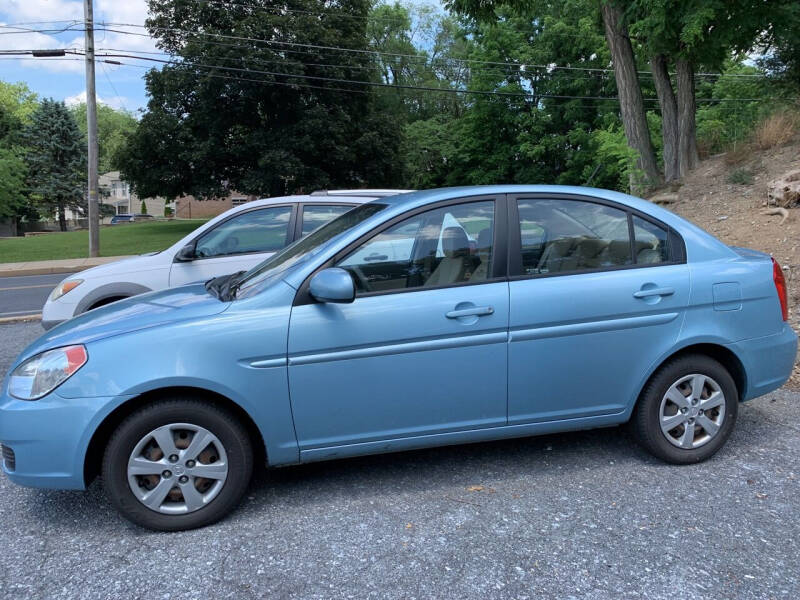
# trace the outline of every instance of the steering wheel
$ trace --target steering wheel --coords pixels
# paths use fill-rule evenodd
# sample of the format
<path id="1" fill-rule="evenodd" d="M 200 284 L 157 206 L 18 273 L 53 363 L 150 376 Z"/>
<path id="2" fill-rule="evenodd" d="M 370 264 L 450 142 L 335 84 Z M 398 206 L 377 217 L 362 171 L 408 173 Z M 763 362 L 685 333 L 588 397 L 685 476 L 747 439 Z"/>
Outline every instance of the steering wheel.
<path id="1" fill-rule="evenodd" d="M 348 267 L 348 269 L 356 278 L 358 282 L 358 286 L 365 291 L 371 291 L 368 278 L 364 274 L 360 267 L 355 265 L 353 265 Z"/>

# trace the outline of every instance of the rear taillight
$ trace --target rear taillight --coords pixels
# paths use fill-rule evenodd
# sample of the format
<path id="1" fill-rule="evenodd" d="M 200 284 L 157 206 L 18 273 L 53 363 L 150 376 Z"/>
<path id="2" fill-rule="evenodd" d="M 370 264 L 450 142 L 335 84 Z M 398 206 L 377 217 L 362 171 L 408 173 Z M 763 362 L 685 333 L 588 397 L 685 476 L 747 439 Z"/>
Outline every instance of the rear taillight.
<path id="1" fill-rule="evenodd" d="M 788 314 L 787 289 L 785 279 L 782 268 L 774 258 L 772 259 L 773 267 L 773 279 L 780 303 L 783 321 L 788 321 Z"/>

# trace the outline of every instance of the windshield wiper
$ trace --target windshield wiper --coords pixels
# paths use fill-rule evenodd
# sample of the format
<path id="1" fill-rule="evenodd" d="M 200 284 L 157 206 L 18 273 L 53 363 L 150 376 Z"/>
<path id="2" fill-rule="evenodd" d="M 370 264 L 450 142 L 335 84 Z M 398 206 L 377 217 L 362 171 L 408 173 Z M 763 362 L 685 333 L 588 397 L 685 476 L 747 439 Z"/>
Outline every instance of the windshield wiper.
<path id="1" fill-rule="evenodd" d="M 240 271 L 235 273 L 221 276 L 211 279 L 205 283 L 206 290 L 221 301 L 227 301 L 232 299 L 232 293 L 236 290 L 232 287 L 245 272 L 246 271 Z"/>

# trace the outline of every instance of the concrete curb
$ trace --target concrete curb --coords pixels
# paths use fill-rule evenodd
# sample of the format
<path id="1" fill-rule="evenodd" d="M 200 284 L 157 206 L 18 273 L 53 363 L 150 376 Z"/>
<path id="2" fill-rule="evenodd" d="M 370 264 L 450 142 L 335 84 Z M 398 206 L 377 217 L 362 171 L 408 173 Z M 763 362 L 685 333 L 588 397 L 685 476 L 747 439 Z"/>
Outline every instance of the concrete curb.
<path id="1" fill-rule="evenodd" d="M 27 315 L 21 315 L 8 317 L 4 317 L 0 318 L 0 325 L 13 323 L 24 322 L 37 321 L 41 320 L 42 316 L 41 314 L 31 314 Z"/>
<path id="2" fill-rule="evenodd" d="M 80 271 L 96 266 L 116 261 L 125 258 L 129 256 L 115 256 L 113 257 L 106 257 L 84 258 L 57 260 L 39 261 L 34 261 L 15 263 L 0 263 L 0 277 L 10 277 L 67 273 L 72 273 Z"/>

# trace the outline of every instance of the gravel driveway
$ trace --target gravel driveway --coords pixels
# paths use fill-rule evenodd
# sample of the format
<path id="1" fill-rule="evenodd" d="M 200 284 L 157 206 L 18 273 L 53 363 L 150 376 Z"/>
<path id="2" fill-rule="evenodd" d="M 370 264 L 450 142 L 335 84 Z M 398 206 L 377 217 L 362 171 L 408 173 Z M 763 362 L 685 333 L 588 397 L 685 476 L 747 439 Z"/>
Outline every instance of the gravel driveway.
<path id="1" fill-rule="evenodd" d="M 16 487 L 0 475 L 0 595 L 4 598 L 303 598 L 788 598 L 800 598 L 800 392 L 782 391 L 743 405 L 735 433 L 720 454 L 704 464 L 686 467 L 667 466 L 642 453 L 619 428 L 387 455 L 274 470 L 259 477 L 237 513 L 207 529 L 173 534 L 154 533 L 132 526 L 111 511 L 97 483 L 87 492 L 49 492 Z M 17 352 L 40 333 L 39 324 L 0 325 L 0 368 L 4 373 Z"/>

